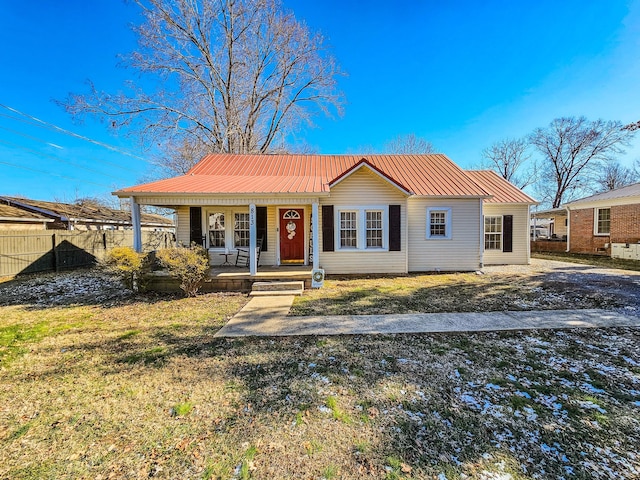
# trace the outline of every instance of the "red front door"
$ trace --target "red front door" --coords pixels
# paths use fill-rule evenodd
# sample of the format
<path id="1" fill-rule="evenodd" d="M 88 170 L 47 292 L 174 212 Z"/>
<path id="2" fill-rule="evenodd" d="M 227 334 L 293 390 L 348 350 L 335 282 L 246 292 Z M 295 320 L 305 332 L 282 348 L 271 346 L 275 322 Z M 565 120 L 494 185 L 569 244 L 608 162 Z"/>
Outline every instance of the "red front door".
<path id="1" fill-rule="evenodd" d="M 304 209 L 279 209 L 280 221 L 280 257 L 281 263 L 289 263 L 300 264 L 304 263 Z"/>

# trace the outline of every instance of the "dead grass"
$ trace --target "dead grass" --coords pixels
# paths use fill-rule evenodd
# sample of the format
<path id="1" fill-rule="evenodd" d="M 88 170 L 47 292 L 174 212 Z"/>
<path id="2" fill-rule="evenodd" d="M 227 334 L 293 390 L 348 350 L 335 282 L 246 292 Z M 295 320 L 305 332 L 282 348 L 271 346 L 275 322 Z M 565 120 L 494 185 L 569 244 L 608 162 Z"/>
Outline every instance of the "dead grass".
<path id="1" fill-rule="evenodd" d="M 66 304 L 43 308 L 41 300 L 0 306 L 2 361 L 0 372 L 0 478 L 24 479 L 191 478 L 317 479 L 502 478 L 638 478 L 640 459 L 636 453 L 640 438 L 640 331 L 633 329 L 423 335 L 218 339 L 212 334 L 247 301 L 242 295 L 204 295 L 191 299 L 125 295 L 102 304 L 89 304 L 84 289 L 77 304 L 64 291 L 59 294 Z"/>
<path id="2" fill-rule="evenodd" d="M 578 286 L 567 283 L 547 282 L 542 274 L 525 275 L 511 274 L 504 275 L 500 274 L 453 273 L 449 274 L 418 274 L 401 277 L 389 277 L 330 278 L 322 289 L 305 291 L 304 296 L 296 298 L 290 316 L 326 315 L 462 312 L 583 308 L 609 308 L 619 306 L 619 302 L 604 292 L 593 291 L 583 292 Z"/>

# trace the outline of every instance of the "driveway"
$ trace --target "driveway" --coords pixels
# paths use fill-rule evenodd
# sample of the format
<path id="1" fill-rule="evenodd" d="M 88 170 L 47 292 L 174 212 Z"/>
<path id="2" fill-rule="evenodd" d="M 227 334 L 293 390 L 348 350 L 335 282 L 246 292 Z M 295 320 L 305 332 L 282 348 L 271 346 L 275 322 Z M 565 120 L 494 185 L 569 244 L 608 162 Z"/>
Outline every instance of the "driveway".
<path id="1" fill-rule="evenodd" d="M 640 315 L 640 272 L 634 271 L 615 269 L 533 258 L 530 265 L 487 266 L 482 270 L 486 275 L 525 274 L 539 277 L 543 284 L 556 290 L 561 290 L 577 297 L 595 292 L 600 293 L 606 292 L 618 304 L 623 306 L 616 310 L 626 313 Z"/>

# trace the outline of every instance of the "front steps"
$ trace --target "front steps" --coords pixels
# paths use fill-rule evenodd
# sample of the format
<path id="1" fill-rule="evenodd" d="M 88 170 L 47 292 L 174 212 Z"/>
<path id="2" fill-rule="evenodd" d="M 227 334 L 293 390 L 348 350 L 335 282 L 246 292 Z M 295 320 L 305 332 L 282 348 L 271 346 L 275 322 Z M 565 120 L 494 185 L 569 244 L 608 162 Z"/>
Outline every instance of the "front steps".
<path id="1" fill-rule="evenodd" d="M 254 282 L 249 296 L 272 296 L 295 295 L 303 295 L 305 281 L 272 281 L 270 282 Z"/>

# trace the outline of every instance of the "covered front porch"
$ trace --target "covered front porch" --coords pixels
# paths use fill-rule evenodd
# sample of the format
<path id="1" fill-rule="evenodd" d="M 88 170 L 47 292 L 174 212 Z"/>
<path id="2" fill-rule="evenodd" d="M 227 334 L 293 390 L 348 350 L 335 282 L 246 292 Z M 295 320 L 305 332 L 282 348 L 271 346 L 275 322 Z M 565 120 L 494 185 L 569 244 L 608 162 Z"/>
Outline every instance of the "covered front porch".
<path id="1" fill-rule="evenodd" d="M 140 228 L 139 219 L 140 205 L 150 205 L 172 207 L 176 213 L 176 236 L 178 244 L 187 245 L 196 243 L 207 249 L 212 270 L 211 278 L 237 279 L 246 275 L 259 278 L 263 274 L 270 278 L 285 272 L 285 277 L 290 276 L 294 271 L 300 274 L 298 269 L 285 271 L 285 267 L 302 267 L 302 271 L 308 271 L 310 277 L 312 269 L 319 269 L 319 199 L 315 197 L 281 195 L 277 198 L 269 197 L 250 199 L 239 197 L 224 197 L 182 198 L 176 206 L 176 198 L 160 198 L 130 197 L 134 230 L 134 248 L 139 249 Z"/>

